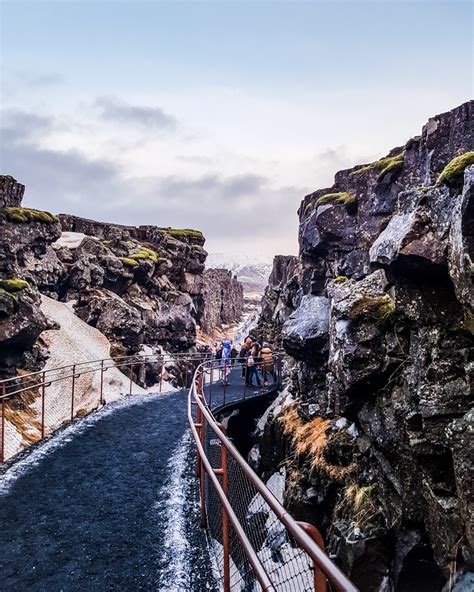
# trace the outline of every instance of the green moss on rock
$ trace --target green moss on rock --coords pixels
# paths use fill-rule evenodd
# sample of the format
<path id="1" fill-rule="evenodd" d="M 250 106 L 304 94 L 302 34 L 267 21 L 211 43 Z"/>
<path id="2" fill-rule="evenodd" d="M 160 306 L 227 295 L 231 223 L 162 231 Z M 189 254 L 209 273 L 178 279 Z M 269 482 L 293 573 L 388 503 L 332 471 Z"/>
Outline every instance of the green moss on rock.
<path id="1" fill-rule="evenodd" d="M 336 193 L 329 193 L 322 196 L 317 199 L 316 205 L 319 206 L 331 203 L 337 205 L 347 205 L 355 203 L 357 200 L 355 194 L 350 192 L 338 192 Z"/>
<path id="2" fill-rule="evenodd" d="M 199 231 L 191 229 L 179 229 L 168 228 L 160 230 L 164 233 L 180 240 L 193 239 L 197 239 L 204 240 L 204 235 Z"/>
<path id="3" fill-rule="evenodd" d="M 0 288 L 8 292 L 12 293 L 21 291 L 27 289 L 30 287 L 29 283 L 25 280 L 17 278 L 8 279 L 0 280 Z"/>
<path id="4" fill-rule="evenodd" d="M 138 261 L 135 260 L 129 257 L 121 257 L 120 260 L 121 261 L 123 265 L 134 268 L 135 266 L 136 268 L 139 264 Z"/>
<path id="5" fill-rule="evenodd" d="M 439 184 L 443 183 L 449 186 L 452 186 L 462 182 L 465 168 L 473 164 L 474 164 L 474 151 L 470 151 L 452 159 L 445 167 L 438 177 L 437 183 Z"/>
<path id="6" fill-rule="evenodd" d="M 143 260 L 150 260 L 156 264 L 159 258 L 158 253 L 150 249 L 145 247 L 141 247 L 139 251 L 130 255 L 129 254 L 129 258 L 136 261 Z"/>
<path id="7" fill-rule="evenodd" d="M 366 296 L 355 302 L 350 311 L 349 316 L 352 319 L 364 317 L 372 319 L 379 323 L 385 322 L 395 311 L 395 303 L 387 293 L 381 296 L 373 297 Z"/>
<path id="8" fill-rule="evenodd" d="M 59 223 L 59 218 L 47 212 L 28 208 L 18 207 L 5 207 L 2 211 L 9 222 L 19 223 L 40 222 L 48 224 Z"/>
<path id="9" fill-rule="evenodd" d="M 379 171 L 378 180 L 379 180 L 385 175 L 389 172 L 393 172 L 402 168 L 404 163 L 404 153 L 396 156 L 390 157 L 386 157 L 372 163 L 354 171 L 350 174 L 353 176 L 359 175 L 369 171 L 375 170 Z"/>
<path id="10" fill-rule="evenodd" d="M 336 283 L 343 283 L 347 281 L 348 281 L 348 277 L 340 275 L 340 276 L 335 277 L 333 281 Z"/>

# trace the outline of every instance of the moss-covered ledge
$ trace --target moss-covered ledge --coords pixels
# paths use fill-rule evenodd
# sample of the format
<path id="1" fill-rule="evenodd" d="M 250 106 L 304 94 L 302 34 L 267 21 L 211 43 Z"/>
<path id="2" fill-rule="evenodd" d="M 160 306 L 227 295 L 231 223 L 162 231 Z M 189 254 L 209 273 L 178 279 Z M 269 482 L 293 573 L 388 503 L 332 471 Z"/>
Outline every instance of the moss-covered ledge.
<path id="1" fill-rule="evenodd" d="M 48 212 L 29 208 L 19 207 L 7 207 L 0 210 L 0 215 L 10 222 L 23 224 L 33 222 L 39 222 L 49 224 L 59 223 L 59 218 Z"/>

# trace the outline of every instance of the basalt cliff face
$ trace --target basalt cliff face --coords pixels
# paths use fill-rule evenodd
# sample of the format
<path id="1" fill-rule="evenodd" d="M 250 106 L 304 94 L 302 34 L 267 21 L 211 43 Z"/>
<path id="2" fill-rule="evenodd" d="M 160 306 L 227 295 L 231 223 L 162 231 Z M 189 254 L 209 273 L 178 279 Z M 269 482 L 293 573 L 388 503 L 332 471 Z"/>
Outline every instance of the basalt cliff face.
<path id="1" fill-rule="evenodd" d="M 65 302 L 72 302 L 76 315 L 104 334 L 112 344 L 112 355 L 133 355 L 143 351 L 150 353 L 162 348 L 171 353 L 191 351 L 195 346 L 197 324 L 202 323 L 209 332 L 223 323 L 238 321 L 242 312 L 242 286 L 225 270 L 205 270 L 206 253 L 203 234 L 195 230 L 164 228 L 149 226 L 131 227 L 93 221 L 68 215 L 54 216 L 48 213 L 21 207 L 25 187 L 5 175 L 0 180 L 0 364 L 2 375 L 13 375 L 17 368 L 34 369 L 40 362 L 38 336 L 50 325 L 40 309 L 40 294 Z"/>
<path id="2" fill-rule="evenodd" d="M 26 188 L 11 177 L 3 175 L 0 179 L 0 378 L 14 373 L 17 366 L 35 368 L 41 358 L 41 348 L 36 342 L 42 331 L 50 327 L 49 322 L 40 309 L 40 293 L 34 280 L 28 270 L 35 268 L 48 251 L 52 243 L 58 239 L 61 234 L 59 219 L 47 213 L 21 207 L 21 202 Z"/>
<path id="3" fill-rule="evenodd" d="M 455 580 L 474 567 L 473 413 L 472 406 L 474 198 L 473 106 L 471 102 L 428 120 L 421 133 L 377 162 L 336 173 L 334 186 L 306 195 L 299 210 L 299 259 L 276 257 L 271 283 L 264 299 L 260 327 L 264 337 L 282 344 L 289 356 L 287 387 L 259 427 L 259 470 L 267 477 L 279 464 L 286 467 L 285 504 L 298 519 L 307 520 L 322 529 L 329 551 L 363 591 L 451 590 Z"/>

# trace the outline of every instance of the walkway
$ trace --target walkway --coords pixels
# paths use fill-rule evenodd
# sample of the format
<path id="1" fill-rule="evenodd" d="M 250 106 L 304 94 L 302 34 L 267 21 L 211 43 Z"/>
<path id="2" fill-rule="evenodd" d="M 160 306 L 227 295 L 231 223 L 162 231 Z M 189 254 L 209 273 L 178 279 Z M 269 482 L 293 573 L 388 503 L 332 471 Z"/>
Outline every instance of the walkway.
<path id="1" fill-rule="evenodd" d="M 177 566 L 177 573 L 171 573 L 170 564 L 177 556 L 191 565 L 199 561 L 199 555 L 205 552 L 203 534 L 196 528 L 194 488 L 184 482 L 172 492 L 173 478 L 168 464 L 174 462 L 174 468 L 189 475 L 188 464 L 195 460 L 190 454 L 190 440 L 182 437 L 187 430 L 185 411 L 187 393 L 182 391 L 168 395 L 131 397 L 75 424 L 59 437 L 60 443 L 35 463 L 33 458 L 24 460 L 25 470 L 7 486 L 0 498 L 0 590 L 35 591 L 182 590 L 181 584 L 191 586 L 192 590 L 207 590 L 185 565 Z M 172 499 L 185 491 L 187 507 L 179 508 L 182 499 Z M 192 550 L 181 537 L 192 537 Z M 167 548 L 166 541 L 172 541 L 177 548 Z M 208 574 L 200 569 L 198 573 L 206 579 Z M 184 556 L 190 550 L 193 556 Z"/>
<path id="2" fill-rule="evenodd" d="M 127 397 L 76 423 L 40 446 L 0 477 L 0 590 L 20 592 L 93 591 L 123 590 L 192 591 L 212 590 L 206 543 L 203 533 L 199 528 L 197 493 L 194 478 L 195 459 L 186 420 L 187 390 L 173 393 Z M 230 400 L 241 391 L 241 378 L 235 370 L 226 399 Z M 216 395 L 220 387 L 213 385 Z"/>

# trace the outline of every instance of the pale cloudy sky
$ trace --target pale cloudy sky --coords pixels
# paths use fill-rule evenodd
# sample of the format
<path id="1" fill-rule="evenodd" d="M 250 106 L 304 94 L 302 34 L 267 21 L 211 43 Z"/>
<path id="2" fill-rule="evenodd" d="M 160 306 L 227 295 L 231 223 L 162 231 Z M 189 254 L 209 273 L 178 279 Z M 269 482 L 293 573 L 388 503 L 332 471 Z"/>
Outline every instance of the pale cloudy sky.
<path id="1" fill-rule="evenodd" d="M 472 3 L 459 0 L 434 1 L 267 1 L 239 2 L 231 0 L 183 2 L 141 1 L 0 1 L 2 49 L 2 136 L 1 173 L 13 175 L 27 186 L 25 205 L 113 222 L 199 228 L 206 234 L 208 251 L 268 254 L 296 252 L 297 222 L 296 211 L 303 194 L 331 184 L 336 170 L 375 159 L 419 132 L 428 118 L 468 100 L 472 94 Z"/>

